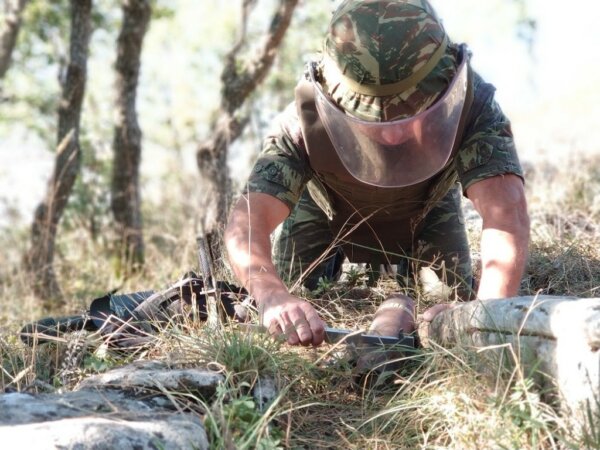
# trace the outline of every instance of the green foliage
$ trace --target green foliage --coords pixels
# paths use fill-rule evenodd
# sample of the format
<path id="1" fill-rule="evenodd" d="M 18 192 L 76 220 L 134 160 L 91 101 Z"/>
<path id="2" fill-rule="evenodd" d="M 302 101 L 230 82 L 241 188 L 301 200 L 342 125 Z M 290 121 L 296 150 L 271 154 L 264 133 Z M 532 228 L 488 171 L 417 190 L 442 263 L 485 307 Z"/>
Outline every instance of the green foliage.
<path id="1" fill-rule="evenodd" d="M 13 66 L 4 81 L 3 91 L 6 95 L 5 103 L 0 104 L 0 126 L 7 127 L 6 133 L 14 127 L 36 133 L 46 145 L 47 149 L 54 149 L 56 145 L 56 113 L 58 106 L 60 86 L 65 77 L 68 60 L 71 16 L 69 1 L 54 0 L 50 1 L 32 0 L 25 9 L 18 41 L 13 56 Z M 93 9 L 92 22 L 93 28 L 114 31 L 114 18 L 102 8 L 102 1 Z M 90 52 L 94 53 L 95 48 L 91 45 Z"/>
<path id="2" fill-rule="evenodd" d="M 353 265 L 344 272 L 346 276 L 346 282 L 350 288 L 352 287 L 360 285 L 367 281 L 368 276 L 363 269 L 355 265 Z"/>
<path id="3" fill-rule="evenodd" d="M 257 97 L 257 101 L 262 107 L 258 119 L 265 122 L 265 129 L 269 124 L 268 118 L 274 111 L 283 109 L 287 104 L 293 100 L 293 89 L 304 72 L 304 65 L 315 57 L 321 50 L 322 42 L 333 6 L 337 2 L 330 0 L 314 0 L 298 6 L 296 10 L 290 27 L 284 39 L 283 44 L 269 76 Z"/>
<path id="4" fill-rule="evenodd" d="M 524 440 L 528 441 L 534 449 L 552 440 L 552 420 L 548 421 L 548 407 L 542 403 L 538 392 L 532 379 L 525 378 L 512 387 L 508 400 L 500 406 L 505 419 L 513 425 L 513 429 L 516 433 L 510 438 L 512 441 L 509 448 L 515 448 L 522 444 Z"/>
<path id="5" fill-rule="evenodd" d="M 55 386 L 56 376 L 59 370 L 62 348 L 59 343 L 50 343 L 42 346 L 26 347 L 19 342 L 16 331 L 12 333 L 0 333 L 0 392 L 14 390 L 21 391 L 51 390 Z"/>
<path id="6" fill-rule="evenodd" d="M 210 412 L 207 416 L 204 423 L 208 433 L 211 448 L 216 449 L 228 448 L 245 449 L 275 450 L 282 449 L 281 442 L 283 434 L 277 427 L 271 426 L 265 427 L 265 421 L 264 412 L 259 410 L 253 398 L 246 395 L 236 396 L 236 390 L 221 384 L 217 390 L 217 399 L 213 404 Z M 265 433 L 256 433 L 260 429 L 265 429 Z M 242 384 L 240 387 L 249 387 Z"/>
<path id="7" fill-rule="evenodd" d="M 586 448 L 593 449 L 600 449 L 600 414 L 597 412 L 600 411 L 600 400 L 597 396 L 592 402 L 587 402 L 585 406 L 586 410 L 585 413 L 586 420 L 584 424 L 583 423 L 582 443 Z M 577 444 L 576 442 L 571 448 L 576 448 Z"/>
<path id="8" fill-rule="evenodd" d="M 534 47 L 537 36 L 537 29 L 538 25 L 535 17 L 531 15 L 527 0 L 513 0 L 518 6 L 519 12 L 518 19 L 515 26 L 517 37 L 522 40 L 531 56 L 534 54 Z"/>
<path id="9" fill-rule="evenodd" d="M 312 295 L 316 297 L 321 296 L 329 292 L 334 287 L 335 283 L 335 281 L 328 278 L 326 278 L 320 277 L 318 281 L 316 289 L 312 292 Z"/>
<path id="10" fill-rule="evenodd" d="M 174 7 L 172 1 L 158 0 L 151 0 L 152 15 L 151 22 L 163 19 L 174 19 L 176 12 L 176 7 Z"/>
<path id="11" fill-rule="evenodd" d="M 181 347 L 185 348 L 186 359 L 196 361 L 203 364 L 209 363 L 221 368 L 237 383 L 253 384 L 259 376 L 273 376 L 279 372 L 284 360 L 286 366 L 295 365 L 294 358 L 287 355 L 281 348 L 282 342 L 271 339 L 268 334 L 249 330 L 216 330 L 212 332 L 196 334 L 186 328 L 182 328 L 173 336 Z"/>
<path id="12" fill-rule="evenodd" d="M 25 10 L 17 44 L 13 54 L 13 64 L 4 81 L 3 91 L 7 96 L 7 102 L 0 104 L 0 120 L 8 124 L 9 129 L 15 125 L 35 131 L 42 140 L 53 148 L 56 143 L 55 126 L 59 87 L 58 79 L 61 66 L 64 70 L 67 58 L 69 21 L 70 16 L 68 2 L 57 0 L 50 1 L 32 0 Z"/>
<path id="13" fill-rule="evenodd" d="M 42 41 L 51 41 L 56 38 L 56 34 L 63 36 L 68 35 L 70 19 L 70 11 L 69 2 L 62 0 L 32 0 L 25 10 L 23 20 L 25 28 L 22 34 L 23 35 L 22 42 L 26 49 L 32 50 L 37 40 Z"/>
<path id="14" fill-rule="evenodd" d="M 127 362 L 127 358 L 119 357 L 108 349 L 107 345 L 103 344 L 93 351 L 88 354 L 84 357 L 82 367 L 85 373 L 101 373 L 123 364 Z"/>

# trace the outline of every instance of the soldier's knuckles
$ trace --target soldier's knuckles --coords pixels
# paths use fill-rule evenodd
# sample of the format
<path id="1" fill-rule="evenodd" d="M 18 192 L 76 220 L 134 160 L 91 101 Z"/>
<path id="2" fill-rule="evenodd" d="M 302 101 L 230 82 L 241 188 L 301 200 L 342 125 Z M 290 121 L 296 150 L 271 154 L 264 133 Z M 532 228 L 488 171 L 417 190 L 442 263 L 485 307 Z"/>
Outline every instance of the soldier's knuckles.
<path id="1" fill-rule="evenodd" d="M 312 339 L 312 333 L 309 331 L 301 331 L 303 332 L 299 332 L 299 339 L 303 346 L 304 345 L 308 345 L 311 343 Z"/>
<path id="2" fill-rule="evenodd" d="M 296 345 L 301 342 L 299 337 L 297 333 L 295 332 L 290 332 L 288 335 L 288 344 L 292 345 Z"/>
<path id="3" fill-rule="evenodd" d="M 269 322 L 268 321 L 267 329 L 269 334 L 273 336 L 275 336 L 279 335 L 283 333 L 282 329 L 280 325 L 277 320 L 273 320 Z"/>

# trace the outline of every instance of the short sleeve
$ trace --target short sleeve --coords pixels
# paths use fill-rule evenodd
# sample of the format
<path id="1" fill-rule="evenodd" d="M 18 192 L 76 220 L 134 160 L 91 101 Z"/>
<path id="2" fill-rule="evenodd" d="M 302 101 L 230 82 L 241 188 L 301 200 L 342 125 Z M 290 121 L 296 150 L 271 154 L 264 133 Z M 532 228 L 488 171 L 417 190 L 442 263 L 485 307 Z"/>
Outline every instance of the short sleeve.
<path id="1" fill-rule="evenodd" d="M 246 188 L 246 192 L 266 193 L 283 201 L 291 210 L 298 201 L 307 183 L 312 177 L 312 170 L 302 149 L 304 144 L 294 102 L 292 103 L 276 118 L 270 131 L 264 140 L 261 152 L 250 174 Z"/>
<path id="2" fill-rule="evenodd" d="M 523 172 L 517 154 L 510 122 L 494 98 L 494 87 L 486 83 L 474 71 L 474 100 L 472 108 L 470 124 L 465 132 L 462 143 L 455 158 L 455 167 L 464 192 L 468 187 L 477 182 L 494 176 L 511 173 L 523 178 Z"/>

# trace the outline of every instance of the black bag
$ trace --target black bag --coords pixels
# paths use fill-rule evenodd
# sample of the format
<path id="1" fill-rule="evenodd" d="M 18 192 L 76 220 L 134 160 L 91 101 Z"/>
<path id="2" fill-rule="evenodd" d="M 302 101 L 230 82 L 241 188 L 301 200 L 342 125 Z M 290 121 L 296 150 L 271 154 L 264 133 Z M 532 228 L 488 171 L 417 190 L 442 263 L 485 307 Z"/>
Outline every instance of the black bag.
<path id="1" fill-rule="evenodd" d="M 110 293 L 92 300 L 89 311 L 81 315 L 56 318 L 49 317 L 25 325 L 19 333 L 22 341 L 31 346 L 52 341 L 64 334 L 82 330 L 99 331 L 111 345 L 119 347 L 130 347 L 142 343 L 170 322 L 180 321 L 187 317 L 195 317 L 201 320 L 207 320 L 207 292 L 204 281 L 193 272 L 188 272 L 185 276 L 163 291 L 142 291 L 125 294 Z M 216 281 L 216 289 L 219 293 L 221 306 L 226 316 L 239 321 L 245 321 L 251 300 L 244 289 L 221 281 Z"/>

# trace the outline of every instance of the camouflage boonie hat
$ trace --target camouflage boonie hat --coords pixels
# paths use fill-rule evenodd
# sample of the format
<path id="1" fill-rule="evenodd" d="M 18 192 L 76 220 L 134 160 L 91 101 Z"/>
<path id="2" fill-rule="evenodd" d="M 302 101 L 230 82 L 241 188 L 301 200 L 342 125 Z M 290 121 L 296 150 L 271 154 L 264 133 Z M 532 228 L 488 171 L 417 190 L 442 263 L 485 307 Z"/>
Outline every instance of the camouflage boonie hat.
<path id="1" fill-rule="evenodd" d="M 325 41 L 319 75 L 324 90 L 332 100 L 348 113 L 360 119 L 372 121 L 388 121 L 409 117 L 423 111 L 433 104 L 449 85 L 456 72 L 457 49 L 450 44 L 446 33 L 434 10 L 427 0 L 345 0 L 333 14 Z"/>

